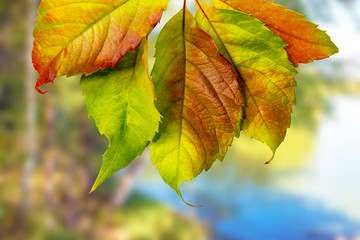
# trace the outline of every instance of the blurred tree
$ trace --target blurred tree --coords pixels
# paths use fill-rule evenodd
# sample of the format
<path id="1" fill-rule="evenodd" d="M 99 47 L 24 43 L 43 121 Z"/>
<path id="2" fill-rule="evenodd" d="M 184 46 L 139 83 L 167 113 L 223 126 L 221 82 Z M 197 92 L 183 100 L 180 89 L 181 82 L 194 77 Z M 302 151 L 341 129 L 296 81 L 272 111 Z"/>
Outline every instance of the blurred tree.
<path id="1" fill-rule="evenodd" d="M 36 101 L 35 94 L 33 88 L 33 82 L 36 77 L 36 73 L 30 61 L 25 61 L 26 66 L 25 71 L 25 77 L 24 77 L 26 89 L 26 149 L 27 159 L 26 159 L 22 183 L 22 190 L 23 194 L 22 201 L 20 207 L 21 222 L 25 221 L 25 217 L 29 206 L 30 180 L 34 170 L 36 159 L 36 147 L 35 143 L 36 135 Z M 31 56 L 32 47 L 32 43 L 33 39 L 31 30 L 33 27 L 36 16 L 35 11 L 38 5 L 38 0 L 28 0 L 27 22 L 29 24 L 27 33 L 26 42 L 25 59 Z"/>

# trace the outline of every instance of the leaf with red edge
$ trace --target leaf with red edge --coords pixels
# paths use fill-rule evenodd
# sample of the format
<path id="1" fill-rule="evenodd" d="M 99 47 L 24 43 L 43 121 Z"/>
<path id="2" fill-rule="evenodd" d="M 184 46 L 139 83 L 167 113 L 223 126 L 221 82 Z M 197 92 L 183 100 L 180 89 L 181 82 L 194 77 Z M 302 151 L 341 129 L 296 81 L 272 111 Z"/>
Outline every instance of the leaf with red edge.
<path id="1" fill-rule="evenodd" d="M 108 67 L 115 67 L 118 61 L 129 51 L 136 48 L 142 39 L 151 32 L 151 31 L 160 20 L 163 11 L 166 7 L 169 0 L 158 0 L 154 1 L 144 0 L 43 0 L 40 5 L 38 12 L 39 15 L 37 19 L 33 34 L 34 40 L 32 57 L 34 66 L 40 75 L 36 85 L 36 90 L 41 92 L 38 88 L 42 85 L 53 81 L 56 77 L 64 75 L 69 76 L 82 73 L 90 74 L 100 69 L 104 69 Z"/>

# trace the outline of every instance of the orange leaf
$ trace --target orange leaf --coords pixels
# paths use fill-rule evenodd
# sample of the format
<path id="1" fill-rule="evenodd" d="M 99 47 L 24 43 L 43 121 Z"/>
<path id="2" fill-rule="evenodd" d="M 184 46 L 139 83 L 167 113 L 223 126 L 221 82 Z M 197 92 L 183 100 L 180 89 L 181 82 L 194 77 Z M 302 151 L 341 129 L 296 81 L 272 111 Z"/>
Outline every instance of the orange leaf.
<path id="1" fill-rule="evenodd" d="M 323 31 L 317 28 L 318 26 L 309 21 L 306 20 L 304 15 L 298 13 L 288 9 L 271 1 L 261 0 L 214 0 L 213 3 L 215 8 L 223 8 L 241 11 L 249 14 L 265 23 L 268 28 L 274 33 L 281 37 L 288 45 L 284 48 L 288 53 L 289 60 L 296 66 L 300 63 L 308 63 L 314 60 L 318 60 L 326 58 L 333 54 L 338 52 L 338 48 L 331 41 L 329 36 Z"/>

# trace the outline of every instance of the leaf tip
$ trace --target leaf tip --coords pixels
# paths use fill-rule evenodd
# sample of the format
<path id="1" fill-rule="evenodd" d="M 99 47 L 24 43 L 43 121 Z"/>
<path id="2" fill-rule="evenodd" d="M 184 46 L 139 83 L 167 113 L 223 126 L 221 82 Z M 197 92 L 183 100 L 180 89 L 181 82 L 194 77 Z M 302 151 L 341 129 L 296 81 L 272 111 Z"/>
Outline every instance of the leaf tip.
<path id="1" fill-rule="evenodd" d="M 88 193 L 89 195 L 93 193 L 97 188 L 98 187 L 94 185 L 96 184 L 94 184 L 91 189 Z"/>
<path id="2" fill-rule="evenodd" d="M 179 189 L 179 186 L 177 186 L 176 190 L 175 190 L 178 195 L 185 204 L 191 207 L 196 207 L 196 208 L 205 206 L 203 205 L 194 205 L 189 203 L 184 200 L 181 193 Z"/>
<path id="3" fill-rule="evenodd" d="M 90 194 L 94 192 L 98 187 L 99 186 L 104 182 L 104 180 L 101 176 L 100 178 L 100 172 L 96 179 L 91 189 L 88 194 Z"/>
<path id="4" fill-rule="evenodd" d="M 271 157 L 268 161 L 265 162 L 266 165 L 269 165 L 273 160 L 275 155 L 275 151 L 273 151 L 273 153 Z"/>
<path id="5" fill-rule="evenodd" d="M 35 89 L 38 93 L 43 94 L 47 93 L 49 91 L 42 91 L 38 88 L 43 84 L 40 84 L 38 81 L 35 86 Z"/>
<path id="6" fill-rule="evenodd" d="M 329 55 L 332 55 L 338 53 L 339 53 L 339 49 L 335 43 L 331 42 L 332 43 L 331 50 L 331 54 Z"/>
<path id="7" fill-rule="evenodd" d="M 38 93 L 43 94 L 45 94 L 49 91 L 41 91 L 39 88 L 35 87 L 35 89 Z"/>

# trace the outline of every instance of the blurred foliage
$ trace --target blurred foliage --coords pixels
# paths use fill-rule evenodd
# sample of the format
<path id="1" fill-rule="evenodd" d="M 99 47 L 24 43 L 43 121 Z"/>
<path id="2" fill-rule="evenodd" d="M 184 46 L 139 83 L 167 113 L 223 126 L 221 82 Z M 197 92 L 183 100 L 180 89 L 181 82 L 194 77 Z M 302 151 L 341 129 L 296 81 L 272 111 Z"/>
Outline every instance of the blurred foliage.
<path id="1" fill-rule="evenodd" d="M 18 186 L 21 173 L 19 169 L 13 169 L 1 174 L 0 185 L 0 193 L 2 197 L 0 203 L 0 239 L 35 239 L 105 239 L 122 239 L 126 240 L 141 239 L 174 239 L 185 240 L 209 238 L 209 229 L 204 223 L 200 222 L 192 215 L 186 215 L 178 213 L 161 203 L 156 202 L 136 193 L 132 195 L 124 206 L 111 206 L 109 197 L 114 192 L 114 188 L 106 184 L 97 194 L 87 195 L 86 181 L 83 177 L 83 171 L 69 171 L 73 163 L 70 157 L 62 157 L 56 163 L 56 172 L 48 179 L 46 166 L 37 168 L 31 183 L 32 194 L 27 223 L 21 223 L 18 208 L 21 198 L 21 190 Z"/>
<path id="2" fill-rule="evenodd" d="M 24 154 L 24 149 L 20 146 L 22 142 L 22 135 L 24 131 L 24 86 L 23 82 L 25 61 L 27 61 L 24 56 L 26 33 L 28 25 L 26 17 L 26 2 L 19 0 L 3 0 L 0 9 L 0 27 L 1 31 L 0 38 L 0 164 L 2 165 L 9 161 L 15 161 L 21 159 Z"/>

